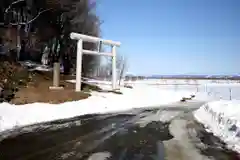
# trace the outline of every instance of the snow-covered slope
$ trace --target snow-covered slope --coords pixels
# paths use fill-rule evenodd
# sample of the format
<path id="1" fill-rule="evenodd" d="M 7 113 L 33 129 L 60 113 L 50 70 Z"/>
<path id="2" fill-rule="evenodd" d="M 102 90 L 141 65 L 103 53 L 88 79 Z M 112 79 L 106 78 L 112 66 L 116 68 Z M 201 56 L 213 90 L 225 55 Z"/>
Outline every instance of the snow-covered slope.
<path id="1" fill-rule="evenodd" d="M 228 100 L 219 100 L 221 101 L 216 101 L 210 102 L 204 105 L 194 113 L 195 118 L 206 127 L 207 131 L 211 132 L 216 136 L 223 140 L 227 144 L 229 148 L 236 151 L 240 153 L 240 101 L 238 100 L 226 101 Z"/>

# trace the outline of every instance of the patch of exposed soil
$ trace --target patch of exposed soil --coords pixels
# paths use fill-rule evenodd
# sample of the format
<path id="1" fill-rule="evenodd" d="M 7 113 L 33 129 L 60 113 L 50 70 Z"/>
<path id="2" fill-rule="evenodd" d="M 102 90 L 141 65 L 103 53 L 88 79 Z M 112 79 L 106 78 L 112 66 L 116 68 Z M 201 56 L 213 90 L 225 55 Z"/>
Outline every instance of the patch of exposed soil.
<path id="1" fill-rule="evenodd" d="M 30 82 L 28 82 L 26 86 L 22 87 L 19 90 L 15 95 L 15 98 L 11 100 L 11 103 L 18 104 L 24 104 L 38 102 L 45 102 L 52 103 L 56 104 L 68 101 L 75 101 L 77 100 L 84 99 L 90 96 L 91 95 L 86 93 L 80 92 L 78 93 L 74 91 L 74 85 L 66 82 L 62 79 L 60 83 L 60 85 L 65 88 L 64 89 L 54 90 L 50 90 L 49 87 L 52 86 L 52 78 L 48 78 L 46 75 L 37 73 L 31 73 L 32 78 Z M 64 78 L 63 75 L 62 78 Z"/>
<path id="2" fill-rule="evenodd" d="M 64 81 L 67 79 L 73 79 L 74 77 L 63 75 L 59 76 L 61 77 L 60 85 L 64 87 L 64 89 L 58 90 L 50 90 L 49 87 L 52 86 L 52 72 L 29 72 L 26 68 L 22 67 L 19 63 L 11 60 L 5 56 L 0 56 L 0 102 L 9 102 L 15 104 L 24 104 L 38 102 L 44 102 L 58 104 L 67 101 L 72 101 L 77 100 L 84 99 L 90 96 L 90 94 L 82 92 L 78 93 L 74 92 L 75 85 Z M 86 91 L 93 90 L 101 90 L 95 86 L 91 86 L 86 84 L 82 84 L 82 90 Z"/>

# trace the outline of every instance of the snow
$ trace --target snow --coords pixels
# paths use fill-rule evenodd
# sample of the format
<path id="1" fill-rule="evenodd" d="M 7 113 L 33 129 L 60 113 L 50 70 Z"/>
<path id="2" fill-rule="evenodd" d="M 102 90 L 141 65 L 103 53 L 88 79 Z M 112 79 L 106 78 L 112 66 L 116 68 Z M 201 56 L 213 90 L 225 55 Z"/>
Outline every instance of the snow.
<path id="1" fill-rule="evenodd" d="M 217 101 L 214 101 L 207 103 L 201 107 L 196 111 L 195 110 L 194 116 L 198 122 L 202 123 L 206 128 L 208 132 L 212 132 L 213 134 L 221 139 L 227 144 L 228 148 L 229 148 L 239 153 L 240 153 L 240 100 L 221 100 Z"/>
<path id="2" fill-rule="evenodd" d="M 227 144 L 229 148 L 234 150 L 240 153 L 240 83 L 236 81 L 218 80 L 220 81 L 202 80 L 140 80 L 136 81 L 121 82 L 121 84 L 127 84 L 133 86 L 133 89 L 122 87 L 124 86 L 119 86 L 120 90 L 123 94 L 106 93 L 98 92 L 91 92 L 92 96 L 86 99 L 78 101 L 67 102 L 59 104 L 36 103 L 16 106 L 6 103 L 0 104 L 0 132 L 11 128 L 17 127 L 55 120 L 69 118 L 86 114 L 115 112 L 120 111 L 127 111 L 134 108 L 151 107 L 159 107 L 165 105 L 165 106 L 179 101 L 184 97 L 188 98 L 191 95 L 195 95 L 195 100 L 200 101 L 209 102 L 204 105 L 194 112 L 194 116 L 198 122 L 202 123 L 206 128 L 207 131 L 222 139 Z M 92 80 L 87 78 L 83 78 L 88 83 L 95 84 L 106 90 L 111 89 L 111 82 L 107 81 Z M 164 121 L 168 121 L 177 116 L 180 112 L 176 111 L 171 114 L 166 114 L 165 111 L 161 111 L 162 113 L 160 117 L 151 117 Z M 67 80 L 71 83 L 75 83 L 75 80 Z"/>
<path id="3" fill-rule="evenodd" d="M 153 86 L 158 89 L 163 91 L 182 92 L 182 91 L 194 93 L 198 100 L 208 102 L 199 109 L 195 111 L 194 116 L 196 120 L 203 124 L 208 132 L 212 132 L 213 134 L 221 139 L 226 143 L 228 148 L 240 153 L 240 85 L 239 81 L 220 80 L 216 81 L 208 80 L 198 80 L 196 81 L 192 80 L 188 81 L 184 80 L 140 80 L 136 81 L 129 81 L 125 83 L 133 86 Z M 155 118 L 169 121 L 168 120 L 175 116 L 179 114 L 179 112 L 169 114 L 171 115 L 164 114 Z"/>
<path id="4" fill-rule="evenodd" d="M 158 86 L 158 88 L 172 90 L 178 91 L 185 90 L 194 92 L 199 93 L 207 93 L 211 98 L 211 100 L 218 100 L 223 99 L 225 100 L 236 99 L 240 100 L 240 81 L 234 80 L 184 80 L 164 79 L 155 80 L 153 79 L 147 79 L 147 80 L 127 81 L 126 84 L 135 85 L 149 85 Z"/>
<path id="5" fill-rule="evenodd" d="M 20 64 L 23 66 L 28 68 L 30 72 L 31 71 L 39 71 L 48 72 L 53 70 L 53 68 L 47 65 L 41 64 L 36 63 L 31 61 L 20 61 Z M 60 72 L 63 72 L 63 66 L 60 67 Z"/>
<path id="6" fill-rule="evenodd" d="M 197 110 L 194 114 L 196 120 L 203 124 L 208 132 L 212 132 L 216 136 L 223 140 L 227 145 L 231 149 L 240 153 L 240 85 L 239 81 L 221 80 L 186 80 L 145 80 L 143 81 L 138 81 L 134 84 L 134 82 L 129 82 L 127 83 L 137 85 L 142 85 L 146 84 L 157 87 L 160 89 L 176 91 L 176 92 L 183 91 L 195 92 L 198 100 L 206 101 L 208 102 Z M 165 118 L 170 118 L 170 116 Z"/>
<path id="7" fill-rule="evenodd" d="M 142 85 L 146 84 L 157 87 L 160 89 L 170 90 L 178 92 L 183 91 L 195 92 L 198 100 L 207 101 L 207 103 L 194 112 L 194 118 L 205 126 L 207 131 L 212 133 L 221 139 L 227 144 L 228 148 L 240 153 L 240 85 L 239 81 L 221 80 L 189 80 L 191 81 L 183 80 L 145 80 L 143 81 L 138 81 L 134 84 Z M 130 84 L 135 82 L 127 82 Z M 170 116 L 165 118 L 170 118 Z"/>
<path id="8" fill-rule="evenodd" d="M 92 96 L 86 99 L 77 101 L 67 102 L 60 104 L 35 103 L 31 104 L 19 105 L 18 106 L 7 103 L 0 103 L 0 131 L 2 131 L 16 127 L 34 124 L 35 123 L 45 122 L 59 119 L 63 119 L 78 116 L 85 114 L 100 113 L 114 112 L 119 111 L 123 111 L 135 108 L 148 107 L 158 107 L 162 105 L 168 104 L 180 101 L 184 97 L 189 97 L 193 93 L 186 91 L 181 91 L 177 92 L 169 90 L 160 90 L 159 88 L 148 86 L 138 86 L 133 89 L 125 88 L 121 87 L 120 91 L 124 94 L 121 95 L 112 93 L 108 93 L 92 92 Z"/>

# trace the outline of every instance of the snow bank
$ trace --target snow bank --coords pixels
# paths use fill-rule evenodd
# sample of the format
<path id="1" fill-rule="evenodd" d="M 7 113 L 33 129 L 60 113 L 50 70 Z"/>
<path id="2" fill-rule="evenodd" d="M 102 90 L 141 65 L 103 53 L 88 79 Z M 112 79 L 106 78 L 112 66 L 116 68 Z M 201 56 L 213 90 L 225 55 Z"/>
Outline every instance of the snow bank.
<path id="1" fill-rule="evenodd" d="M 177 92 L 165 90 L 161 90 L 157 88 L 146 86 L 136 87 L 133 89 L 121 88 L 122 95 L 115 94 L 111 93 L 106 93 L 92 92 L 92 96 L 84 100 L 77 101 L 67 102 L 60 104 L 34 103 L 33 104 L 19 105 L 18 106 L 5 103 L 0 103 L 0 131 L 6 130 L 15 127 L 23 126 L 32 124 L 60 119 L 68 118 L 85 114 L 102 113 L 120 111 L 128 110 L 133 108 L 150 107 L 158 107 L 161 105 L 172 103 L 179 101 L 184 97 L 190 97 L 191 92 L 183 92 L 185 91 Z"/>
<path id="2" fill-rule="evenodd" d="M 213 134 L 221 139 L 226 143 L 229 148 L 240 153 L 240 101 L 238 100 L 229 101 L 225 100 L 219 100 L 221 101 L 216 101 L 210 102 L 204 105 L 197 110 L 194 114 L 195 118 L 206 127 L 207 132 L 212 132 Z"/>

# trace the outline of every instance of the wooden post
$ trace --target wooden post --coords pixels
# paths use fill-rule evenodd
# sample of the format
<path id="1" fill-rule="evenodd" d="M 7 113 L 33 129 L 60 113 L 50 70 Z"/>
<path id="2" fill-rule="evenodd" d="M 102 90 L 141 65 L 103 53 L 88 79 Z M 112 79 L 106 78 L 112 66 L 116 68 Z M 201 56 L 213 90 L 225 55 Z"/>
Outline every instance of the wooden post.
<path id="1" fill-rule="evenodd" d="M 75 90 L 76 92 L 80 92 L 81 90 L 81 81 L 82 65 L 82 47 L 83 41 L 80 39 L 79 38 L 77 45 L 77 59 L 76 74 L 76 81 Z"/>
<path id="2" fill-rule="evenodd" d="M 20 58 L 21 44 L 21 39 L 20 35 L 21 27 L 19 24 L 17 27 L 17 45 L 16 43 L 17 47 L 16 45 L 17 49 L 17 60 L 21 59 Z"/>

